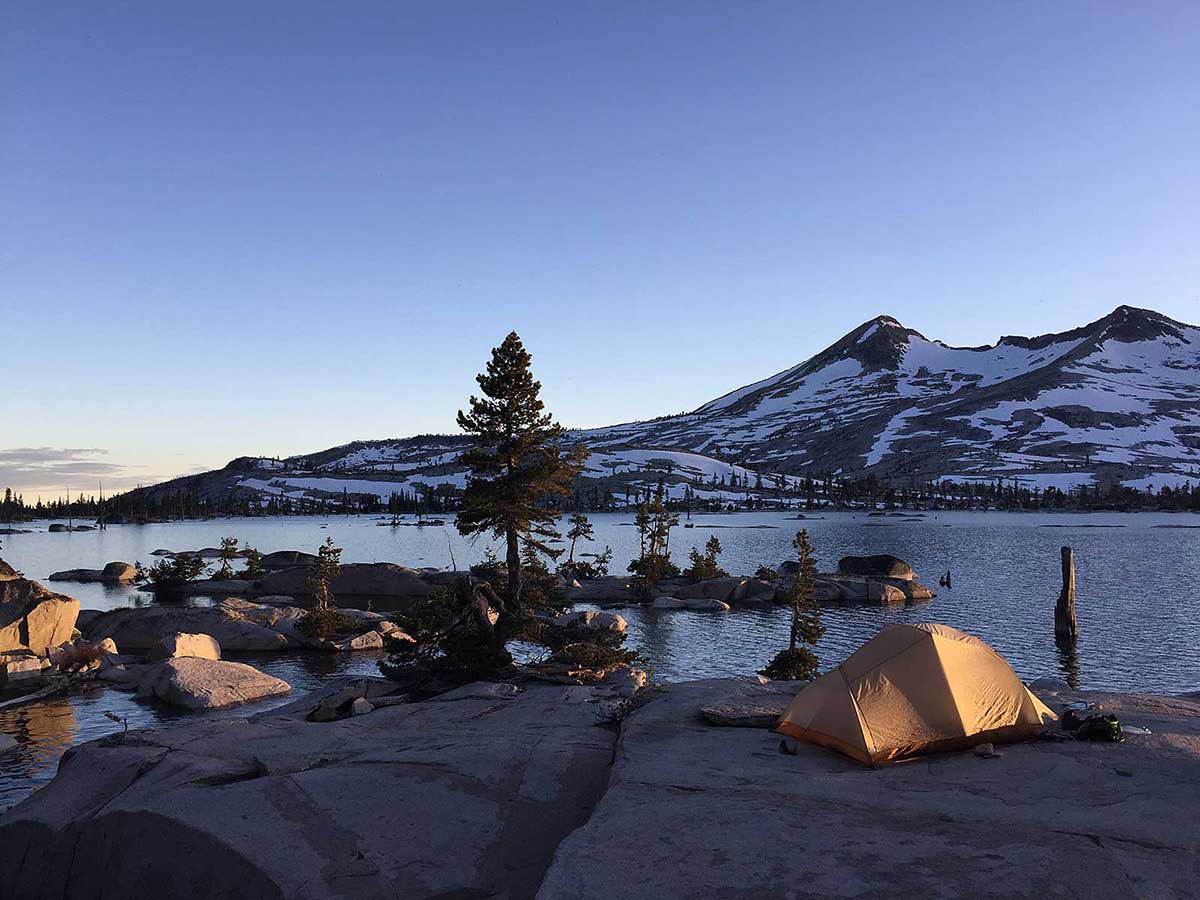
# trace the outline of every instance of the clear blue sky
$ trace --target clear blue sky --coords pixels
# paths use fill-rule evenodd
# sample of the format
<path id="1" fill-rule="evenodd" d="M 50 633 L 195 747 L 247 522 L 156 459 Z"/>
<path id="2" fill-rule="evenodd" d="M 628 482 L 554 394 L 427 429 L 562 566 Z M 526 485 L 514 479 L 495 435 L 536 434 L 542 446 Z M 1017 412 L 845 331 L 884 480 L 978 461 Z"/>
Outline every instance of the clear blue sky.
<path id="1" fill-rule="evenodd" d="M 222 465 L 236 454 L 294 454 L 356 439 L 450 430 L 491 347 L 515 327 L 533 353 L 549 406 L 568 425 L 595 425 L 678 412 L 800 361 L 868 318 L 885 312 L 932 337 L 963 345 L 1072 327 L 1128 302 L 1200 322 L 1200 3 L 1171 3 L 300 3 L 14 3 L 0 10 L 0 372 L 0 483 L 53 493 L 65 479 L 82 488 L 102 473 L 116 486 Z"/>

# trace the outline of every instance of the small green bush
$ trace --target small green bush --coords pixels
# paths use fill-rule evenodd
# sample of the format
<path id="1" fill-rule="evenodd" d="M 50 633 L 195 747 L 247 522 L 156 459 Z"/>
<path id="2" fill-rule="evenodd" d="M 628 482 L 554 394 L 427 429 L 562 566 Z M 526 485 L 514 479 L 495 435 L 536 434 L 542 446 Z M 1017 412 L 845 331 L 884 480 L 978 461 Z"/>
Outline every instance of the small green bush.
<path id="1" fill-rule="evenodd" d="M 325 640 L 334 640 L 349 636 L 359 630 L 359 623 L 346 613 L 335 608 L 313 608 L 305 612 L 297 622 L 297 628 L 309 637 Z"/>
<path id="2" fill-rule="evenodd" d="M 808 648 L 803 646 L 781 651 L 758 673 L 773 680 L 812 680 L 818 673 L 819 660 L 815 653 Z"/>
<path id="3" fill-rule="evenodd" d="M 207 564 L 196 554 L 180 554 L 173 557 L 163 559 L 147 570 L 139 570 L 139 579 L 150 583 L 157 593 L 167 595 L 178 594 L 187 583 L 208 574 Z"/>

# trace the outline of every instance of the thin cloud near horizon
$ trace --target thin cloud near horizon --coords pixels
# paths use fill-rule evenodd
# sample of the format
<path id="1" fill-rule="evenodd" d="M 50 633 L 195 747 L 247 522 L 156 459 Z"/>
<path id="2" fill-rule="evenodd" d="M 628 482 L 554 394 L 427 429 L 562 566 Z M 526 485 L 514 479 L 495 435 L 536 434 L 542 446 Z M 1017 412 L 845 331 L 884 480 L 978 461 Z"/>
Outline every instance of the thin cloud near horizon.
<path id="1" fill-rule="evenodd" d="M 145 471 L 145 467 L 98 459 L 110 453 L 106 448 L 20 447 L 0 450 L 0 489 L 9 488 L 23 496 L 31 493 L 59 497 L 69 488 L 72 496 L 97 494 L 102 482 L 106 490 L 116 492 L 129 489 L 140 483 L 155 483 L 166 478 Z M 27 496 L 25 502 L 35 502 Z"/>

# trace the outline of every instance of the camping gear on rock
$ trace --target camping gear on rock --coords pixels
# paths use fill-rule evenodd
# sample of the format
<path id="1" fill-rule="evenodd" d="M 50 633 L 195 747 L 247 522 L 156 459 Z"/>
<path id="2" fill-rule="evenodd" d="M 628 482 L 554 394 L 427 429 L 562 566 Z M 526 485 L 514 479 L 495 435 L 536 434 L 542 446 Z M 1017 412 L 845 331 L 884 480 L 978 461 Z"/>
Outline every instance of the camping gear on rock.
<path id="1" fill-rule="evenodd" d="M 1007 662 L 983 641 L 951 627 L 937 624 L 894 625 L 887 626 L 837 667 L 801 689 L 775 726 L 779 733 L 836 750 L 867 764 L 884 763 L 924 753 L 969 749 L 983 743 L 997 744 L 1037 737 L 1056 716 L 1024 686 Z"/>
<path id="2" fill-rule="evenodd" d="M 1076 739 L 1107 742 L 1123 742 L 1124 736 L 1121 725 L 1117 718 L 1111 714 L 1099 714 L 1089 716 L 1077 725 L 1073 730 Z"/>

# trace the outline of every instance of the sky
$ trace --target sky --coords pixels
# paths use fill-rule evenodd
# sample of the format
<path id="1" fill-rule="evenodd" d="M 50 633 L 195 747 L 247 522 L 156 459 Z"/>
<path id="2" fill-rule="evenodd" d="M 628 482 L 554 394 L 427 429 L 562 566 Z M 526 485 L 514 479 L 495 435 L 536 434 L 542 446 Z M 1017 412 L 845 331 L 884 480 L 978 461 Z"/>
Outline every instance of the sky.
<path id="1" fill-rule="evenodd" d="M 604 425 L 682 411 L 802 361 L 874 315 L 889 314 L 929 337 L 964 346 L 1076 327 L 1127 303 L 1200 323 L 1200 5 L 1193 2 L 931 3 L 252 2 L 75 4 L 11 1 L 0 9 L 0 378 L 0 486 L 49 497 L 103 480 L 110 490 L 221 466 L 235 456 L 305 453 L 354 440 L 450 431 L 491 349 L 515 328 L 531 351 L 548 407 L 568 426 Z"/>

